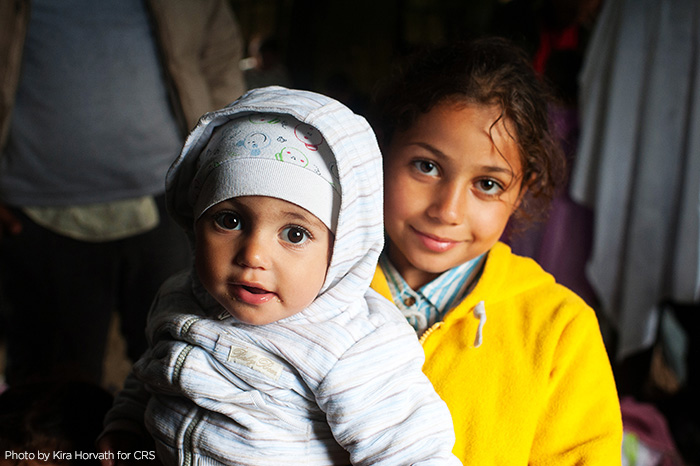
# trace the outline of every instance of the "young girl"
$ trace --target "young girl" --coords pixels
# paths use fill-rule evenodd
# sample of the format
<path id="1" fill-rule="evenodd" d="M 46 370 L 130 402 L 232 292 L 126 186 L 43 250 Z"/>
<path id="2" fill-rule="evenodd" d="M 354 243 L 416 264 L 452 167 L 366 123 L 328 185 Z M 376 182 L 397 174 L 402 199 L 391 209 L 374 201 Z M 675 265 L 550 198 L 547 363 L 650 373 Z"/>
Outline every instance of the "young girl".
<path id="1" fill-rule="evenodd" d="M 563 163 L 548 125 L 546 90 L 534 73 L 525 54 L 503 39 L 483 39 L 470 43 L 445 46 L 419 56 L 376 95 L 376 124 L 385 158 L 385 227 L 388 240 L 371 286 L 394 302 L 419 334 L 427 357 L 424 370 L 451 410 L 457 437 L 454 453 L 466 464 L 620 464 L 622 431 L 620 409 L 613 376 L 594 311 L 530 259 L 514 255 L 500 239 L 511 216 L 532 216 L 555 191 Z"/>

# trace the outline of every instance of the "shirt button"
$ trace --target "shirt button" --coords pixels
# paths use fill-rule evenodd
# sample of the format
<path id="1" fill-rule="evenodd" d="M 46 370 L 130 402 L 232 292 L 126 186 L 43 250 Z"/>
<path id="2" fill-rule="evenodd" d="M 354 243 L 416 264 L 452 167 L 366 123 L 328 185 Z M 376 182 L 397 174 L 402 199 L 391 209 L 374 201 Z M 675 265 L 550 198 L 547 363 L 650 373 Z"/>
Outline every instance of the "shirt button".
<path id="1" fill-rule="evenodd" d="M 403 301 L 404 305 L 409 306 L 407 307 L 413 306 L 416 302 L 416 300 L 413 296 L 406 298 Z"/>

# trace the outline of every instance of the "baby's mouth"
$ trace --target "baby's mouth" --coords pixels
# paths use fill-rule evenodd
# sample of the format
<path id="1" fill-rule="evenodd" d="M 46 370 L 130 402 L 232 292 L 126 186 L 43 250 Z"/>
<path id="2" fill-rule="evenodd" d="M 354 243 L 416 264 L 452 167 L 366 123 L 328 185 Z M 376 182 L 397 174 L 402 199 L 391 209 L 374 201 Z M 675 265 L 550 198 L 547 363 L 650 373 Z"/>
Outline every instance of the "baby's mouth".
<path id="1" fill-rule="evenodd" d="M 268 291 L 261 288 L 248 286 L 242 285 L 242 287 L 251 293 L 256 294 L 263 294 L 268 293 Z"/>
<path id="2" fill-rule="evenodd" d="M 252 305 L 261 305 L 268 302 L 273 299 L 279 300 L 276 293 L 257 286 L 239 283 L 240 284 L 232 284 L 230 289 L 231 295 L 237 301 Z"/>

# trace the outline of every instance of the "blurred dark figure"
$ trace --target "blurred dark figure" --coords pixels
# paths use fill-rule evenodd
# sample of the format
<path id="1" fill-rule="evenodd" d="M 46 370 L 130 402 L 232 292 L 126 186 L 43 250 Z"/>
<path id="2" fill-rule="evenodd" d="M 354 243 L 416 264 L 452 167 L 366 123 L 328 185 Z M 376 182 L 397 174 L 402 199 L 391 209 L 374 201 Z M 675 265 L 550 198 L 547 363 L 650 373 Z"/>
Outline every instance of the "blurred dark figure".
<path id="1" fill-rule="evenodd" d="M 185 136 L 204 112 L 222 107 L 240 96 L 245 87 L 240 69 L 241 43 L 238 26 L 226 0 L 127 0 L 116 2 L 96 2 L 89 0 L 0 0 L 0 274 L 7 303 L 3 307 L 7 328 L 7 380 L 10 385 L 37 379 L 60 377 L 100 381 L 108 327 L 114 311 L 119 310 L 129 357 L 135 361 L 145 348 L 144 328 L 148 309 L 161 281 L 190 264 L 189 245 L 179 228 L 169 221 L 163 202 L 165 172 L 179 152 Z"/>

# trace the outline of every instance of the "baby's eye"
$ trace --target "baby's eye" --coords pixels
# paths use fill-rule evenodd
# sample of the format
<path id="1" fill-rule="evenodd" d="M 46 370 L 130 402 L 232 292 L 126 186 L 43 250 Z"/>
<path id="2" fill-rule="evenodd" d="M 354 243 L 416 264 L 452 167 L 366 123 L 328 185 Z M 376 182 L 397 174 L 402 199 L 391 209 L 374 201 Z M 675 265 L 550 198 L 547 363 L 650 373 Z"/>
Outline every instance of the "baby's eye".
<path id="1" fill-rule="evenodd" d="M 420 173 L 432 176 L 438 175 L 438 168 L 436 164 L 432 162 L 425 160 L 420 160 L 413 162 L 414 166 Z"/>
<path id="2" fill-rule="evenodd" d="M 237 213 L 233 212 L 221 212 L 215 216 L 215 223 L 220 227 L 226 230 L 237 230 L 241 229 L 241 221 L 240 217 Z"/>
<path id="3" fill-rule="evenodd" d="M 291 243 L 295 245 L 300 245 L 308 241 L 311 237 L 310 233 L 305 229 L 299 226 L 291 226 L 284 229 L 281 233 L 281 239 L 286 242 Z"/>
<path id="4" fill-rule="evenodd" d="M 491 195 L 496 195 L 500 193 L 503 189 L 501 184 L 495 180 L 488 178 L 477 181 L 477 186 L 479 190 L 486 194 Z"/>

